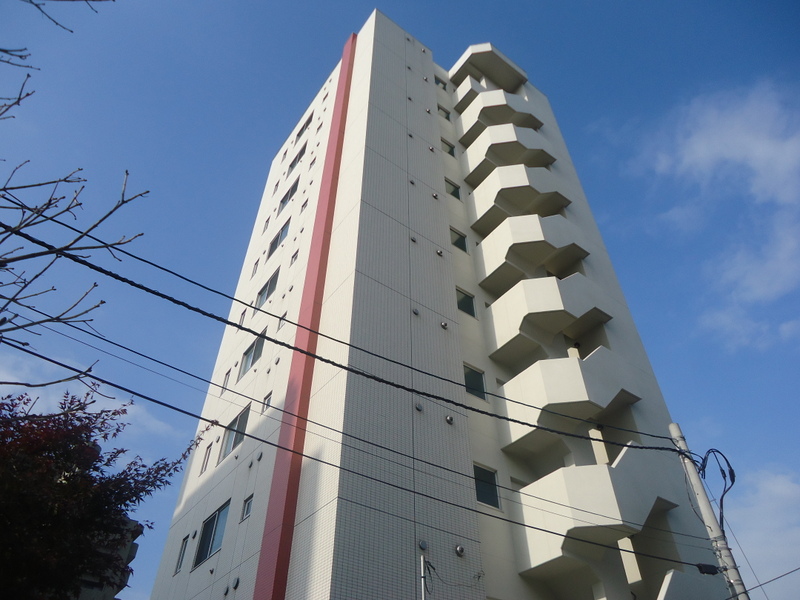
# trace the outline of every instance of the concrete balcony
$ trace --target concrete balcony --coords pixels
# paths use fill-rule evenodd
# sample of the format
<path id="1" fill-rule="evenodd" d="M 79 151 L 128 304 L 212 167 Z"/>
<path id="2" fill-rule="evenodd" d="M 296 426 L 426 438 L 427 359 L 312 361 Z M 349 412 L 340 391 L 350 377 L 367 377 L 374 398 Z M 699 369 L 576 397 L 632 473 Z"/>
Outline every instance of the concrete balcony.
<path id="1" fill-rule="evenodd" d="M 574 225 L 559 215 L 542 218 L 538 214 L 508 218 L 479 244 L 476 250 L 476 263 L 480 286 L 497 296 L 502 295 L 522 279 L 532 277 L 538 267 L 543 266 L 553 275 L 562 276 L 579 261 L 588 256 L 589 252 L 579 244 L 580 232 Z"/>
<path id="2" fill-rule="evenodd" d="M 523 365 L 527 367 L 535 361 L 535 356 L 543 344 L 550 343 L 556 334 L 563 333 L 576 340 L 585 332 L 611 319 L 610 299 L 598 286 L 578 272 L 562 280 L 552 277 L 524 280 L 519 282 L 490 306 L 487 312 L 488 317 L 487 338 L 491 358 L 513 369 Z"/>
<path id="3" fill-rule="evenodd" d="M 540 133 L 532 129 L 518 127 L 512 124 L 503 124 L 486 127 L 463 155 L 464 169 L 467 174 L 464 179 L 471 187 L 476 187 L 490 175 L 496 168 L 514 164 L 520 164 L 530 167 L 545 167 L 555 162 L 555 158 L 549 150 L 549 144 Z"/>
<path id="4" fill-rule="evenodd" d="M 456 88 L 454 96 L 454 108 L 458 113 L 462 113 L 479 94 L 486 91 L 486 88 L 472 77 L 468 75 L 461 84 Z"/>
<path id="5" fill-rule="evenodd" d="M 496 168 L 465 200 L 468 206 L 473 221 L 471 225 L 474 230 L 482 235 L 487 235 L 507 217 L 528 214 L 538 214 L 542 216 L 549 216 L 555 214 L 571 203 L 562 181 L 546 168 L 531 168 L 520 164 Z"/>
<path id="6" fill-rule="evenodd" d="M 480 80 L 484 75 L 490 79 L 499 87 L 510 92 L 514 92 L 527 81 L 527 74 L 490 43 L 483 43 L 470 46 L 456 62 L 449 72 L 450 80 L 457 85 L 461 84 L 468 76 Z"/>
<path id="7" fill-rule="evenodd" d="M 560 570 L 563 564 L 578 559 L 596 560 L 609 550 L 581 540 L 609 545 L 639 532 L 654 507 L 677 507 L 674 491 L 660 474 L 671 467 L 667 462 L 676 458 L 626 447 L 612 465 L 571 466 L 557 470 L 521 489 L 521 493 L 547 499 L 561 505 L 538 502 L 522 494 L 523 522 L 527 525 L 553 531 L 556 535 L 530 528 L 519 528 L 518 534 L 521 538 L 518 568 L 523 575 L 544 576 Z"/>
<path id="8" fill-rule="evenodd" d="M 464 147 L 470 146 L 481 133 L 489 126 L 510 123 L 525 128 L 538 129 L 543 125 L 542 121 L 532 114 L 533 106 L 520 96 L 499 90 L 481 92 L 474 101 L 462 113 L 461 121 L 464 133 L 459 140 Z"/>
<path id="9" fill-rule="evenodd" d="M 506 397 L 538 407 L 509 402 L 506 406 L 508 416 L 513 419 L 568 431 L 575 430 L 576 421 L 570 417 L 581 419 L 593 418 L 612 405 L 629 405 L 642 398 L 641 386 L 634 368 L 617 354 L 608 348 L 601 346 L 585 358 L 573 357 L 540 360 L 506 383 L 503 390 Z M 540 430 L 514 423 L 509 423 L 510 442 L 504 449 L 514 452 L 521 451 L 528 453 L 541 451 L 553 438 Z"/>

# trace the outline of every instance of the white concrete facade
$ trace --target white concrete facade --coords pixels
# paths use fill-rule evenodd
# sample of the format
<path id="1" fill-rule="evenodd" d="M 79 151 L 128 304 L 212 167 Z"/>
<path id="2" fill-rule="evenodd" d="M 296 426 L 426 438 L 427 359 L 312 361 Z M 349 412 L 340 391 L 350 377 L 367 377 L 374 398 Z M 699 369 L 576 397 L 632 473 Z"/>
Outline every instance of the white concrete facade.
<path id="1" fill-rule="evenodd" d="M 635 445 L 671 446 L 642 432 L 667 436 L 670 418 L 547 98 L 527 81 L 526 73 L 489 44 L 472 45 L 450 71 L 434 64 L 431 50 L 376 11 L 346 48 L 345 54 L 274 159 L 235 295 L 253 306 L 233 305 L 229 319 L 253 331 L 305 348 L 313 348 L 291 322 L 304 322 L 310 301 L 319 309 L 319 332 L 315 353 L 398 384 L 455 401 L 434 400 L 318 361 L 301 373 L 309 388 L 299 394 L 308 411 L 305 438 L 291 446 L 306 457 L 298 460 L 296 489 L 277 502 L 278 478 L 290 453 L 275 448 L 298 430 L 281 411 L 295 401 L 299 354 L 231 326 L 225 330 L 203 415 L 254 437 L 214 428 L 189 461 L 153 595 L 157 599 L 325 599 L 422 598 L 421 555 L 435 569 L 426 576 L 433 598 L 515 600 L 703 600 L 728 596 L 722 576 L 704 576 L 688 563 L 716 563 L 689 501 L 677 454 L 636 449 Z M 311 290 L 314 268 L 323 282 Z M 329 227 L 320 226 L 323 212 L 332 218 Z M 323 229 L 331 242 L 319 248 Z M 269 541 L 280 528 L 280 545 Z M 335 205 L 319 200 L 333 193 Z"/>

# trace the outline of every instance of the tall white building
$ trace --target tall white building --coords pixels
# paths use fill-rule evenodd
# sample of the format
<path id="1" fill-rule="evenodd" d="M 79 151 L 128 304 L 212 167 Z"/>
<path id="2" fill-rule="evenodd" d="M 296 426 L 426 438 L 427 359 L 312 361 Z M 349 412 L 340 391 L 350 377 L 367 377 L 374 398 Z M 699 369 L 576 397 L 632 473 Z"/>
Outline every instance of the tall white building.
<path id="1" fill-rule="evenodd" d="M 189 463 L 153 595 L 156 599 L 330 599 L 663 600 L 723 600 L 728 594 L 722 576 L 701 575 L 694 563 L 717 563 L 703 527 L 691 507 L 677 454 L 635 446 L 671 447 L 667 429 L 670 418 L 547 98 L 528 82 L 525 72 L 490 44 L 472 45 L 449 71 L 434 63 L 431 50 L 376 11 L 358 34 L 348 39 L 341 59 L 273 161 L 235 295 L 250 305 L 233 304 L 229 319 L 250 331 L 230 326 L 225 330 L 203 415 L 230 426 L 213 428 Z M 393 383 L 379 381 L 276 344 L 275 339 Z"/>

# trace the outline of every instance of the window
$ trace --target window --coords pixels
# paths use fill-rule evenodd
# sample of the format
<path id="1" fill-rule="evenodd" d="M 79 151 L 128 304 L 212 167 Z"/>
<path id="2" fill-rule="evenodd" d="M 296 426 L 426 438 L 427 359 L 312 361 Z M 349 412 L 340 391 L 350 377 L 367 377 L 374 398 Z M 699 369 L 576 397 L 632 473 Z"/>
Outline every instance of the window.
<path id="1" fill-rule="evenodd" d="M 246 308 L 241 314 L 238 323 L 242 327 L 246 316 Z"/>
<path id="2" fill-rule="evenodd" d="M 307 209 L 308 205 L 308 200 L 305 200 L 301 206 L 300 212 L 302 213 L 303 212 Z"/>
<path id="3" fill-rule="evenodd" d="M 444 118 L 445 120 L 450 121 L 450 111 L 444 108 L 440 105 L 438 105 L 438 114 Z"/>
<path id="4" fill-rule="evenodd" d="M 230 501 L 228 501 L 213 514 L 209 518 L 204 521 L 193 567 L 196 567 L 219 550 L 221 547 Z"/>
<path id="5" fill-rule="evenodd" d="M 262 401 L 261 413 L 265 412 L 267 408 L 271 406 L 272 395 L 272 391 L 270 391 L 264 398 L 263 403 Z"/>
<path id="6" fill-rule="evenodd" d="M 450 231 L 451 244 L 465 252 L 467 252 L 467 245 L 466 236 L 455 230 L 451 228 Z"/>
<path id="7" fill-rule="evenodd" d="M 241 360 L 238 378 L 239 379 L 258 361 L 263 351 L 264 339 L 263 337 L 259 337 L 256 341 L 251 344 L 244 352 Z M 266 329 L 262 334 L 265 333 Z"/>
<path id="8" fill-rule="evenodd" d="M 496 508 L 500 507 L 496 478 L 496 472 L 490 470 L 474 464 L 474 475 L 476 495 L 478 502 L 492 506 Z"/>
<path id="9" fill-rule="evenodd" d="M 453 196 L 458 199 L 461 199 L 460 192 L 460 187 L 454 183 L 447 179 L 445 179 L 445 186 L 447 193 Z"/>
<path id="10" fill-rule="evenodd" d="M 212 450 L 213 446 L 213 443 L 207 446 L 203 456 L 203 460 L 201 465 L 200 474 L 201 475 L 207 470 Z"/>
<path id="11" fill-rule="evenodd" d="M 280 317 L 277 329 L 281 329 L 284 325 L 286 320 L 287 314 L 285 311 L 281 317 Z"/>
<path id="12" fill-rule="evenodd" d="M 297 142 L 303 135 L 310 126 L 312 122 L 313 116 L 313 112 L 312 112 L 302 126 L 296 135 L 295 142 Z"/>
<path id="13" fill-rule="evenodd" d="M 285 149 L 283 153 L 281 158 L 281 162 L 283 162 L 285 159 L 287 155 L 288 151 L 288 149 Z"/>
<path id="14" fill-rule="evenodd" d="M 451 156 L 455 156 L 455 146 L 444 139 L 442 137 L 441 142 L 441 144 L 442 150 Z"/>
<path id="15" fill-rule="evenodd" d="M 435 84 L 443 90 L 447 91 L 447 86 L 446 82 L 437 76 L 435 76 Z"/>
<path id="16" fill-rule="evenodd" d="M 257 259 L 254 264 L 253 267 L 251 274 L 251 278 L 255 275 L 258 269 L 259 264 L 259 260 Z"/>
<path id="17" fill-rule="evenodd" d="M 188 535 L 182 539 L 181 543 L 174 573 L 175 574 L 179 573 L 182 567 L 183 562 L 188 544 L 189 537 Z"/>
<path id="18" fill-rule="evenodd" d="M 472 368 L 464 364 L 464 371 L 465 387 L 467 392 L 484 400 L 486 400 L 484 379 L 483 373 Z"/>
<path id="19" fill-rule="evenodd" d="M 268 258 L 276 251 L 282 241 L 287 237 L 289 228 L 290 220 L 287 220 L 278 233 L 273 239 L 270 244 L 268 252 Z"/>
<path id="20" fill-rule="evenodd" d="M 290 265 L 295 263 L 297 260 L 299 256 L 299 250 L 297 251 L 295 251 L 291 258 Z"/>
<path id="21" fill-rule="evenodd" d="M 226 457 L 235 448 L 244 440 L 250 408 L 249 404 L 241 413 L 229 423 L 224 436 L 220 457 L 220 461 Z"/>
<path id="22" fill-rule="evenodd" d="M 243 503 L 242 509 L 241 520 L 243 520 L 250 516 L 252 508 L 253 498 L 253 494 L 252 494 L 246 498 Z"/>
<path id="23" fill-rule="evenodd" d="M 457 303 L 458 309 L 474 317 L 476 316 L 475 309 L 474 298 L 475 297 L 459 289 L 456 289 Z"/>
<path id="24" fill-rule="evenodd" d="M 282 211 L 288 204 L 296 192 L 298 188 L 299 184 L 299 176 L 289 189 L 284 195 L 279 202 L 278 209 L 278 213 L 279 215 Z"/>
<path id="25" fill-rule="evenodd" d="M 299 163 L 305 153 L 307 144 L 304 144 L 297 154 L 292 160 L 288 168 L 287 175 L 290 174 Z"/>
<path id="26" fill-rule="evenodd" d="M 230 378 L 231 371 L 230 369 L 225 373 L 222 386 L 222 391 L 224 392 L 228 387 L 229 382 Z"/>
<path id="27" fill-rule="evenodd" d="M 277 286 L 280 268 L 278 268 L 269 279 L 259 292 L 258 292 L 255 304 L 256 309 L 260 308 L 269 298 L 274 292 Z"/>

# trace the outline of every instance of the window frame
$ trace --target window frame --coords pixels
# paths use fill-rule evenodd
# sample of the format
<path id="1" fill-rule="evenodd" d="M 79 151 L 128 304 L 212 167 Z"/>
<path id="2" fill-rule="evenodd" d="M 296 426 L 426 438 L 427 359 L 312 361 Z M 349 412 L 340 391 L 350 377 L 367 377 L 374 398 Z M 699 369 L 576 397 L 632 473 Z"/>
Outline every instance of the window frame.
<path id="1" fill-rule="evenodd" d="M 208 468 L 213 448 L 213 442 L 206 447 L 203 457 L 200 470 L 198 476 L 202 475 Z"/>
<path id="2" fill-rule="evenodd" d="M 254 310 L 261 308 L 274 293 L 277 287 L 279 277 L 280 267 L 278 267 L 259 291 L 256 298 L 254 306 Z"/>
<path id="3" fill-rule="evenodd" d="M 439 115 L 447 121 L 450 122 L 451 120 L 451 112 L 440 105 L 437 105 L 437 111 Z"/>
<path id="4" fill-rule="evenodd" d="M 307 146 L 307 142 L 303 144 L 303 145 L 295 156 L 290 163 L 287 172 L 287 177 L 297 166 L 305 154 Z"/>
<path id="5" fill-rule="evenodd" d="M 460 194 L 461 187 L 445 177 L 445 191 L 450 195 L 457 199 L 461 200 L 461 192 Z M 451 187 L 453 189 L 447 189 Z"/>
<path id="6" fill-rule="evenodd" d="M 238 374 L 237 381 L 241 379 L 259 360 L 263 352 L 264 340 L 262 336 L 266 333 L 266 328 L 262 333 L 243 353 Z"/>
<path id="7" fill-rule="evenodd" d="M 436 86 L 445 91 L 447 91 L 447 82 L 443 80 L 439 77 L 435 75 L 434 77 L 435 83 Z"/>
<path id="8" fill-rule="evenodd" d="M 281 199 L 279 200 L 277 214 L 279 215 L 289 203 L 292 199 L 296 193 L 299 187 L 299 181 L 300 177 L 298 176 L 297 178 Z"/>
<path id="9" fill-rule="evenodd" d="M 476 501 L 480 504 L 498 509 L 500 509 L 500 496 L 497 478 L 497 471 L 482 466 L 473 462 L 473 478 L 475 485 L 476 497 Z M 486 497 L 488 492 L 491 498 Z M 488 501 L 493 499 L 494 502 Z"/>
<path id="10" fill-rule="evenodd" d="M 220 450 L 219 463 L 244 441 L 251 405 L 249 404 L 227 425 Z"/>
<path id="11" fill-rule="evenodd" d="M 222 546 L 222 540 L 224 536 L 224 531 L 230 506 L 230 500 L 228 500 L 203 522 L 200 538 L 195 555 L 192 569 L 196 568 L 220 550 Z"/>
<path id="12" fill-rule="evenodd" d="M 276 235 L 270 243 L 268 251 L 267 258 L 271 257 L 277 250 L 282 242 L 285 240 L 288 235 L 289 225 L 290 227 L 291 218 L 289 218 L 284 224 Z"/>
<path id="13" fill-rule="evenodd" d="M 442 149 L 445 153 L 455 158 L 455 145 L 443 138 L 440 138 Z"/>
<path id="14" fill-rule="evenodd" d="M 473 317 L 473 318 L 477 318 L 476 308 L 475 301 L 475 296 L 457 287 L 456 290 L 457 307 L 460 311 Z M 462 306 L 464 298 L 468 300 L 469 308 L 471 310 L 467 310 Z"/>
<path id="15" fill-rule="evenodd" d="M 464 362 L 464 386 L 466 393 L 481 399 L 487 402 L 486 391 L 486 386 L 484 372 L 474 368 Z M 468 380 L 468 375 L 475 374 L 480 376 L 480 387 L 473 387 Z"/>
<path id="16" fill-rule="evenodd" d="M 254 494 L 251 494 L 243 500 L 242 509 L 241 515 L 240 522 L 245 520 L 251 515 L 252 511 L 252 507 Z"/>
<path id="17" fill-rule="evenodd" d="M 467 236 L 459 231 L 451 227 L 450 229 L 451 235 L 451 244 L 465 253 L 469 255 L 468 250 Z M 463 248 L 460 243 L 463 239 Z M 456 244 L 456 238 L 460 242 Z M 456 237 L 457 236 L 454 240 L 454 233 Z"/>
<path id="18" fill-rule="evenodd" d="M 182 539 L 175 568 L 173 575 L 177 575 L 181 570 L 188 546 L 190 536 L 188 534 Z"/>

